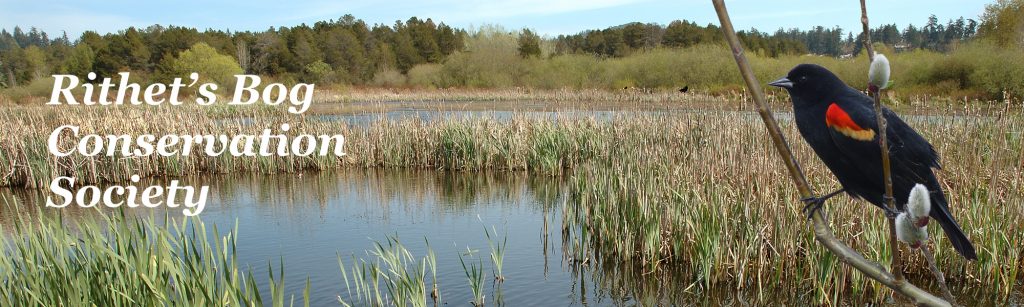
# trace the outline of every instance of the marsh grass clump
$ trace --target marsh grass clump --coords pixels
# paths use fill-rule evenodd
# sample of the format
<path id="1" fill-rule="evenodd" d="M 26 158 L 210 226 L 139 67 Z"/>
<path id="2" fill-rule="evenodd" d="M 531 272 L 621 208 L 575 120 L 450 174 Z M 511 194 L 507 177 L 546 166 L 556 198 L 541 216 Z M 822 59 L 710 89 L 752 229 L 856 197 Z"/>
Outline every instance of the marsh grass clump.
<path id="1" fill-rule="evenodd" d="M 347 268 L 339 255 L 338 260 L 348 296 L 348 301 L 338 296 L 338 300 L 342 305 L 351 306 L 353 302 L 358 306 L 426 306 L 427 294 L 425 276 L 428 263 L 435 275 L 436 263 L 431 250 L 423 259 L 416 259 L 399 240 L 397 236 L 388 236 L 383 243 L 379 241 L 374 241 L 374 249 L 367 252 L 369 259 L 358 259 L 353 256 L 351 267 Z M 436 274 L 434 280 L 434 288 L 436 291 Z M 386 291 L 381 293 L 381 286 Z"/>
<path id="2" fill-rule="evenodd" d="M 241 269 L 236 257 L 237 229 L 221 235 L 215 225 L 211 232 L 199 218 L 186 218 L 179 220 L 146 218 L 130 216 L 123 211 L 114 213 L 99 213 L 73 221 L 67 221 L 48 212 L 17 212 L 16 221 L 7 232 L 0 234 L 3 244 L 0 266 L 0 294 L 4 306 L 80 306 L 91 305 L 114 306 L 191 306 L 213 305 L 284 306 L 285 299 L 289 297 L 293 305 L 295 298 L 284 292 L 284 263 L 278 264 L 278 274 L 274 275 L 274 264 L 268 265 L 270 293 L 262 293 L 251 270 Z M 310 285 L 307 280 L 303 296 L 308 307 Z M 7 203 L 12 209 L 18 205 Z"/>
<path id="3" fill-rule="evenodd" d="M 493 270 L 492 272 L 497 282 L 502 282 L 506 279 L 502 272 L 504 256 L 506 251 L 507 243 L 507 235 L 501 237 L 501 241 L 498 241 L 498 234 L 496 229 L 493 225 L 489 231 L 485 226 L 484 229 L 486 238 L 491 251 L 490 255 L 493 265 Z"/>
<path id="4" fill-rule="evenodd" d="M 556 176 L 598 154 L 596 144 L 602 140 L 595 137 L 600 128 L 593 119 L 566 117 L 552 120 L 516 115 L 509 119 L 483 118 L 423 121 L 415 120 L 380 120 L 364 125 L 347 124 L 312 118 L 295 118 L 278 110 L 263 108 L 118 107 L 101 109 L 79 108 L 50 109 L 33 107 L 14 107 L 0 115 L 0 130 L 5 132 L 0 138 L 0 186 L 45 188 L 58 176 L 73 176 L 81 184 L 114 183 L 127 182 L 133 174 L 142 177 L 195 175 L 213 173 L 253 172 L 262 173 L 294 173 L 306 170 L 322 170 L 350 167 L 414 168 L 476 171 L 481 170 L 533 171 Z M 196 152 L 190 155 L 129 157 L 100 155 L 84 156 L 77 152 L 67 157 L 56 157 L 48 152 L 47 140 L 56 127 L 63 125 L 80 126 L 79 135 L 95 134 L 136 135 L 151 134 L 157 137 L 170 134 L 225 134 L 228 138 L 240 134 L 256 135 L 268 127 L 279 127 L 284 123 L 291 124 L 291 131 L 271 131 L 289 137 L 299 134 L 343 136 L 345 155 L 277 156 L 234 156 L 227 154 L 212 156 Z M 77 142 L 66 133 L 57 140 L 59 148 L 69 148 Z"/>
<path id="5" fill-rule="evenodd" d="M 477 251 L 472 250 L 467 247 L 466 253 L 460 253 L 459 258 L 471 290 L 473 299 L 470 303 L 475 306 L 480 307 L 485 306 L 484 283 L 484 277 L 483 260 L 476 255 Z M 470 258 L 469 265 L 466 264 L 466 257 Z M 473 262 L 474 258 L 478 261 L 475 263 Z"/>

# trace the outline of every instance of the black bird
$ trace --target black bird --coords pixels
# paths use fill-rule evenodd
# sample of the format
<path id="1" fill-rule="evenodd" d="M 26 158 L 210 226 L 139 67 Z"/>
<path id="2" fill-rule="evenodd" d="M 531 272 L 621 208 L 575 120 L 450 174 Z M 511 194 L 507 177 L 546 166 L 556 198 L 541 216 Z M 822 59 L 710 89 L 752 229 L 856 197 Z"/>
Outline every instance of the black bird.
<path id="1" fill-rule="evenodd" d="M 793 103 L 795 120 L 800 133 L 817 155 L 837 178 L 843 189 L 821 197 L 814 197 L 804 200 L 807 204 L 806 210 L 818 210 L 828 198 L 844 191 L 853 197 L 863 199 L 885 210 L 885 194 L 877 125 L 872 98 L 848 86 L 832 73 L 823 67 L 811 64 L 801 64 L 792 69 L 785 77 L 768 84 L 784 88 L 789 92 Z M 933 205 L 929 215 L 939 223 L 955 249 L 967 259 L 973 260 L 977 258 L 974 247 L 949 212 L 947 201 L 939 183 L 935 177 L 932 168 L 940 168 L 938 155 L 931 144 L 888 108 L 882 108 L 887 122 L 887 140 L 890 152 L 891 177 L 898 210 L 904 210 L 910 192 L 915 184 L 920 183 L 928 187 Z"/>
<path id="2" fill-rule="evenodd" d="M 679 89 L 679 92 L 683 93 L 687 93 L 688 91 L 688 85 L 686 86 L 682 87 L 684 88 Z"/>

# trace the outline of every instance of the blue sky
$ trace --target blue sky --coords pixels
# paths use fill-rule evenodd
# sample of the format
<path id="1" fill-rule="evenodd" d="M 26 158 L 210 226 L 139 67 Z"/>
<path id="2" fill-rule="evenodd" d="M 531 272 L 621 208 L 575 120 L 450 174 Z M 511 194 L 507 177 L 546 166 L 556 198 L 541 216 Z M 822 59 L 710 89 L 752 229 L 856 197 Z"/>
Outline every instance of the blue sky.
<path id="1" fill-rule="evenodd" d="M 710 1 L 682 0 L 504 0 L 463 1 L 453 0 L 428 1 L 385 0 L 381 1 L 319 0 L 283 1 L 279 0 L 223 1 L 182 0 L 178 1 L 75 1 L 65 0 L 43 1 L 22 1 L 0 0 L 0 28 L 11 30 L 16 24 L 26 29 L 32 25 L 54 35 L 66 30 L 73 40 L 83 31 L 115 32 L 130 26 L 143 27 L 154 24 L 187 26 L 202 29 L 263 30 L 271 26 L 290 26 L 323 20 L 336 19 L 345 14 L 351 14 L 372 24 L 379 23 L 393 24 L 395 20 L 413 17 L 429 18 L 463 28 L 485 24 L 497 24 L 509 29 L 531 28 L 545 35 L 572 34 L 587 29 L 602 28 L 634 21 L 666 23 L 676 19 L 692 20 L 699 24 L 718 23 Z M 839 26 L 848 31 L 859 29 L 859 1 L 795 0 L 739 0 L 727 1 L 736 29 L 756 28 L 770 33 L 781 27 L 807 29 L 815 25 Z M 871 24 L 896 23 L 900 29 L 911 23 L 921 26 L 930 14 L 936 14 L 942 22 L 962 16 L 977 19 L 989 1 L 973 0 L 905 0 L 879 1 L 868 2 Z"/>

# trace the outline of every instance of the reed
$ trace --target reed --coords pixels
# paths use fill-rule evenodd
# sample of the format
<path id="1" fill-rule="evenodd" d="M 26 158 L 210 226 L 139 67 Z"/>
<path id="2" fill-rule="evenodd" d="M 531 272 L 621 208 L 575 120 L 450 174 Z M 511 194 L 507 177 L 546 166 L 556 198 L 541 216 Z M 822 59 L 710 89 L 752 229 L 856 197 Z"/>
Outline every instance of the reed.
<path id="1" fill-rule="evenodd" d="M 473 306 L 481 307 L 485 305 L 483 267 L 483 260 L 476 256 L 476 251 L 472 250 L 467 247 L 467 252 L 459 254 L 459 258 L 471 290 L 474 299 L 470 302 Z M 468 257 L 470 261 L 468 267 L 464 257 Z M 477 261 L 475 264 L 473 261 L 474 257 Z"/>
<path id="2" fill-rule="evenodd" d="M 590 160 L 572 172 L 569 200 L 563 208 L 563 233 L 568 235 L 569 253 L 575 255 L 574 246 L 593 250 L 585 252 L 604 261 L 630 263 L 654 271 L 666 265 L 685 270 L 686 279 L 705 289 L 724 286 L 780 293 L 798 293 L 820 304 L 838 304 L 845 297 L 865 295 L 880 301 L 890 293 L 848 268 L 840 266 L 837 258 L 815 244 L 793 195 L 797 193 L 784 182 L 784 170 L 770 153 L 770 143 L 757 122 L 738 115 L 693 115 L 669 120 L 653 119 L 648 124 L 636 119 L 619 125 L 629 137 L 615 138 L 617 147 L 603 149 L 611 158 Z M 944 181 L 952 212 L 984 255 L 976 262 L 966 262 L 952 250 L 940 230 L 932 229 L 937 244 L 939 265 L 950 273 L 951 286 L 966 288 L 998 285 L 998 291 L 981 301 L 1004 301 L 1021 288 L 1020 274 L 1024 236 L 1015 221 L 1022 217 L 1024 205 L 1021 172 L 1023 118 L 1018 110 L 1003 114 L 1003 119 L 966 115 L 944 117 L 907 116 L 907 121 L 931 140 L 943 157 L 944 169 L 937 173 Z M 880 212 L 863 202 L 838 197 L 826 209 L 838 237 L 871 258 L 887 264 L 893 252 L 888 249 L 885 220 Z M 790 120 L 784 120 L 783 127 L 816 190 L 823 191 L 838 188 L 832 176 L 800 140 Z M 930 278 L 927 266 L 917 254 L 909 259 L 906 272 L 913 278 Z M 987 180 L 993 172 L 1005 174 L 994 187 Z M 630 130 L 631 124 L 659 128 Z M 985 202 L 992 195 L 996 203 Z"/>
<path id="3" fill-rule="evenodd" d="M 504 256 L 507 245 L 507 235 L 502 237 L 500 242 L 497 241 L 498 234 L 495 227 L 493 225 L 489 231 L 485 226 L 483 229 L 491 251 L 490 255 L 493 265 L 493 270 L 492 272 L 497 282 L 502 282 L 506 279 L 502 272 Z"/>
<path id="4" fill-rule="evenodd" d="M 726 93 L 705 93 L 691 92 L 684 95 L 673 88 L 653 88 L 649 89 L 632 87 L 611 89 L 575 89 L 571 88 L 551 89 L 542 89 L 523 87 L 511 87 L 509 88 L 458 88 L 436 89 L 396 88 L 354 88 L 343 90 L 326 90 L 317 92 L 318 103 L 353 103 L 410 102 L 492 102 L 496 101 L 507 102 L 542 102 L 559 105 L 583 103 L 608 102 L 637 104 L 662 103 L 688 103 L 725 102 L 740 96 L 738 92 Z"/>
<path id="5" fill-rule="evenodd" d="M 427 256 L 418 260 L 411 254 L 399 240 L 397 236 L 388 236 L 382 244 L 379 240 L 374 242 L 374 249 L 368 252 L 369 259 L 357 259 L 353 256 L 352 264 L 348 270 L 339 255 L 339 265 L 348 295 L 348 301 L 339 296 L 337 301 L 345 306 L 352 306 L 352 302 L 357 306 L 418 306 L 425 307 L 427 303 L 427 293 L 425 279 L 426 267 L 430 264 L 432 273 L 436 268 L 433 252 L 429 251 Z M 379 292 L 382 283 L 386 293 Z M 436 291 L 436 274 L 434 280 L 434 286 Z M 351 287 L 355 288 L 355 294 Z"/>
<path id="6" fill-rule="evenodd" d="M 0 263 L 0 299 L 6 306 L 80 306 L 91 305 L 114 306 L 183 306 L 212 305 L 285 306 L 285 298 L 292 297 L 289 306 L 295 305 L 294 297 L 284 292 L 283 263 L 276 266 L 280 274 L 274 275 L 275 265 L 269 264 L 270 293 L 261 292 L 252 271 L 241 269 L 236 257 L 237 228 L 222 236 L 215 225 L 210 231 L 199 218 L 159 219 L 128 216 L 125 212 L 93 214 L 93 218 L 70 221 L 38 211 L 17 213 L 17 222 L 5 233 L 0 233 L 3 245 Z M 303 297 L 308 307 L 310 286 L 307 282 Z M 17 211 L 18 203 L 6 203 L 11 212 Z"/>

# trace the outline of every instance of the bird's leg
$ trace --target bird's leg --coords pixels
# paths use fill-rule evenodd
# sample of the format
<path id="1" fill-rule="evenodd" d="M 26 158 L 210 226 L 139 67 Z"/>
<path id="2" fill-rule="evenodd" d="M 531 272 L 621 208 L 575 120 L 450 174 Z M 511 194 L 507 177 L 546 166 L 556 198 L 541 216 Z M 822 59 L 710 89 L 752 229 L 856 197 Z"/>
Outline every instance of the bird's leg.
<path id="1" fill-rule="evenodd" d="M 896 208 L 890 208 L 890 204 L 895 205 L 894 198 L 890 197 L 887 195 L 883 195 L 883 203 L 881 207 L 885 213 L 887 218 L 894 219 L 898 216 L 899 212 Z"/>
<path id="2" fill-rule="evenodd" d="M 826 201 L 831 198 L 845 191 L 845 189 L 840 189 L 838 190 L 820 197 L 807 197 L 800 200 L 805 203 L 805 205 L 802 210 L 806 215 L 809 220 L 813 214 L 813 213 L 821 209 Z"/>

